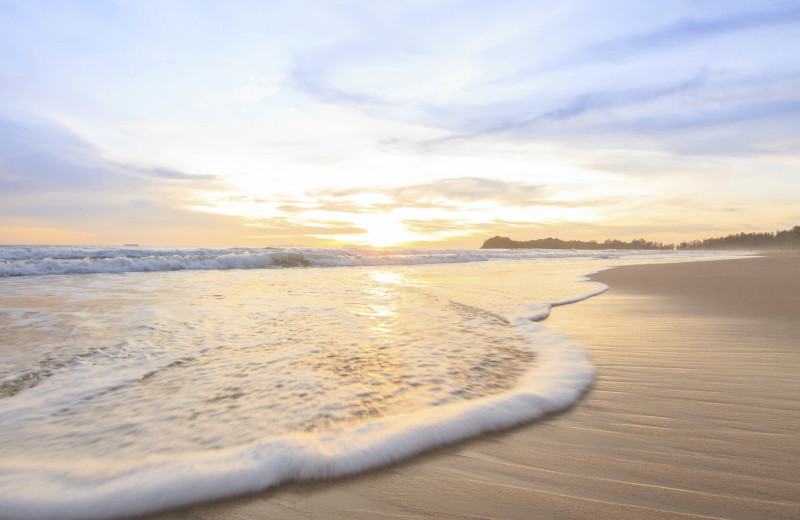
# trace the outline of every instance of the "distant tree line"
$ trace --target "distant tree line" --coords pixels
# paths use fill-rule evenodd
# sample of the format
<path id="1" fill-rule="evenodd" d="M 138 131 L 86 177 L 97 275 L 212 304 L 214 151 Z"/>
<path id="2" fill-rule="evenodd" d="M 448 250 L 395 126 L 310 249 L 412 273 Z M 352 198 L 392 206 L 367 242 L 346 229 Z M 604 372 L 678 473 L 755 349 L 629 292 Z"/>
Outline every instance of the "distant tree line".
<path id="1" fill-rule="evenodd" d="M 630 242 L 608 239 L 603 242 L 592 241 L 564 240 L 553 238 L 549 238 L 524 241 L 514 241 L 507 237 L 496 236 L 485 241 L 481 248 L 486 249 L 568 249 L 594 250 L 615 249 L 644 250 L 651 250 L 674 249 L 674 244 L 663 244 L 659 242 L 650 242 L 643 239 L 635 239 Z"/>
<path id="2" fill-rule="evenodd" d="M 774 232 L 758 232 L 733 234 L 723 237 L 703 239 L 680 243 L 676 249 L 685 250 L 712 249 L 719 250 L 748 249 L 800 249 L 800 226 L 796 226 L 789 230 Z"/>
<path id="3" fill-rule="evenodd" d="M 757 232 L 732 234 L 724 237 L 712 238 L 683 242 L 678 245 L 646 241 L 642 239 L 635 239 L 629 242 L 612 239 L 608 239 L 602 242 L 594 241 L 563 240 L 555 238 L 549 238 L 524 241 L 516 241 L 506 237 L 496 236 L 485 241 L 481 247 L 483 249 L 567 249 L 590 250 L 615 249 L 622 250 L 754 250 L 779 249 L 800 249 L 800 226 L 796 226 L 789 230 L 773 232 Z"/>

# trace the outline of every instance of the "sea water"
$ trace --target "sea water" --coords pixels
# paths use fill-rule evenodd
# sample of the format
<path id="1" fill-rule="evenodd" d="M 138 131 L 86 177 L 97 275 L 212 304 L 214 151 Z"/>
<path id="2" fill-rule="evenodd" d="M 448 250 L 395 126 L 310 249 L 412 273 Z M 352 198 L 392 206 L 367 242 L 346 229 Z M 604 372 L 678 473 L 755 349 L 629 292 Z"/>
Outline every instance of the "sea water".
<path id="1" fill-rule="evenodd" d="M 0 247 L 0 518 L 99 518 L 139 514 L 188 503 L 264 489 L 288 480 L 329 478 L 377 467 L 442 444 L 518 424 L 570 406 L 591 386 L 594 371 L 585 348 L 542 323 L 552 308 L 601 293 L 606 287 L 583 278 L 586 274 L 618 265 L 712 259 L 730 254 L 663 251 L 450 250 L 105 248 L 89 247 L 4 247 Z"/>

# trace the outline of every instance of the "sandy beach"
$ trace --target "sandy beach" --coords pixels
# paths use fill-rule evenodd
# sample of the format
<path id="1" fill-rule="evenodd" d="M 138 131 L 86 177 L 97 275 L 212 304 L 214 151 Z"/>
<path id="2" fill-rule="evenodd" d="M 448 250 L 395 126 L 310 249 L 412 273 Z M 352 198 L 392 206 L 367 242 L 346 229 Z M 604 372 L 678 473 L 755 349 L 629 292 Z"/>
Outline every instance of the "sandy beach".
<path id="1" fill-rule="evenodd" d="M 147 518 L 204 519 L 333 518 L 664 519 L 717 518 L 744 519 L 800 519 L 800 319 L 800 253 L 777 253 L 759 258 L 680 264 L 623 267 L 591 276 L 611 287 L 606 293 L 579 303 L 556 308 L 545 324 L 569 335 L 586 346 L 598 371 L 594 387 L 570 410 L 525 426 L 440 449 L 376 472 L 328 482 L 291 484 L 251 496 L 196 506 Z"/>

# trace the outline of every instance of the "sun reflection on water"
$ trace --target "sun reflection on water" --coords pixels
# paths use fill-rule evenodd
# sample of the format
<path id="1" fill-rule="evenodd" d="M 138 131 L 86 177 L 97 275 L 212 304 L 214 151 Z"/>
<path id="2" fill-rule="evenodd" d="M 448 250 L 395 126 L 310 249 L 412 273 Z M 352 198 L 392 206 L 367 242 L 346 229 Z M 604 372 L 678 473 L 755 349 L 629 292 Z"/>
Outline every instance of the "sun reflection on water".
<path id="1" fill-rule="evenodd" d="M 373 270 L 370 274 L 370 279 L 375 282 L 393 284 L 405 284 L 405 278 L 402 273 L 397 271 L 383 270 Z"/>
<path id="2" fill-rule="evenodd" d="M 404 277 L 400 272 L 385 270 L 374 270 L 369 273 L 369 279 L 372 283 L 368 284 L 364 290 L 366 298 L 365 305 L 369 311 L 365 315 L 377 320 L 381 318 L 391 318 L 397 311 L 402 295 L 397 286 L 404 286 Z M 388 332 L 391 328 L 387 320 L 380 320 L 372 329 Z"/>

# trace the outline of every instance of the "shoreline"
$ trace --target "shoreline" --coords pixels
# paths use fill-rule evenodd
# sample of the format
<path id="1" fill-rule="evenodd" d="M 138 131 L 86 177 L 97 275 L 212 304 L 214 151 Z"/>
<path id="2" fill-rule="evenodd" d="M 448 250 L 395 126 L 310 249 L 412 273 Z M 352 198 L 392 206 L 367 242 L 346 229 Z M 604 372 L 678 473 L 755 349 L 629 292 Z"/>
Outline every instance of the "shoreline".
<path id="1" fill-rule="evenodd" d="M 701 262 L 618 267 L 589 277 L 610 286 L 608 291 L 587 300 L 556 308 L 543 325 L 564 332 L 587 347 L 597 369 L 595 385 L 573 408 L 530 424 L 434 450 L 395 465 L 361 475 L 328 481 L 282 485 L 258 494 L 184 508 L 146 517 L 150 519 L 305 518 L 585 518 L 594 516 L 616 518 L 800 518 L 800 380 L 800 326 L 794 322 L 800 314 L 800 254 L 770 253 L 763 257 Z"/>

